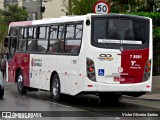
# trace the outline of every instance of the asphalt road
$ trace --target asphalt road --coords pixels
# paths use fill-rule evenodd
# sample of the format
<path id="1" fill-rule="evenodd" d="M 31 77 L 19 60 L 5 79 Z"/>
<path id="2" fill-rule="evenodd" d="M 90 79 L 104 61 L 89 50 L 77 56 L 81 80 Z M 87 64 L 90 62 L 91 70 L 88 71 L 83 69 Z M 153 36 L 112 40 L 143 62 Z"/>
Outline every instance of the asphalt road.
<path id="1" fill-rule="evenodd" d="M 60 120 L 64 119 L 65 120 L 114 120 L 160 120 L 160 101 L 147 101 L 143 100 L 127 99 L 122 98 L 118 104 L 106 105 L 108 104 L 100 104 L 99 100 L 97 96 L 89 95 L 88 96 L 84 95 L 83 95 L 76 97 L 65 96 L 63 101 L 59 103 L 56 103 L 50 99 L 50 93 L 45 91 L 32 92 L 28 92 L 27 96 L 22 96 L 18 94 L 17 89 L 15 84 L 7 84 L 5 88 L 5 94 L 4 98 L 0 101 L 0 112 L 8 111 L 10 112 L 11 111 L 21 113 L 22 111 L 26 112 L 30 112 L 41 113 L 41 114 L 43 118 L 33 118 L 39 120 L 39 119 L 46 120 L 54 120 L 52 119 Z M 144 116 L 144 115 L 148 115 L 148 112 L 150 114 L 154 113 L 154 114 L 159 116 L 159 117 L 144 117 Z M 123 117 L 123 115 L 126 116 L 131 115 L 135 117 Z M 143 117 L 139 117 L 142 115 Z M 0 118 L 0 120 L 2 119 L 4 118 Z"/>

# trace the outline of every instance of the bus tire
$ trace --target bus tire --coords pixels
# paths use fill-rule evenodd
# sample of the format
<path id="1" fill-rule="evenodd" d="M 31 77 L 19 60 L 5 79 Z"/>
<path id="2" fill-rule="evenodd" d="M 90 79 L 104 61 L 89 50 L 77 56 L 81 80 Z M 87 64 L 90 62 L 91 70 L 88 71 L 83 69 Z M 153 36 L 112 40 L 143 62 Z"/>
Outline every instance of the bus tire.
<path id="1" fill-rule="evenodd" d="M 0 99 L 2 99 L 4 95 L 4 89 L 1 89 L 0 92 Z"/>
<path id="2" fill-rule="evenodd" d="M 18 72 L 17 81 L 17 86 L 18 92 L 22 95 L 26 94 L 27 92 L 26 87 L 24 85 L 23 76 L 21 71 Z"/>
<path id="3" fill-rule="evenodd" d="M 58 74 L 55 74 L 52 78 L 52 80 L 51 93 L 52 91 L 51 95 L 52 99 L 57 102 L 59 102 L 61 98 L 60 87 L 60 80 Z"/>

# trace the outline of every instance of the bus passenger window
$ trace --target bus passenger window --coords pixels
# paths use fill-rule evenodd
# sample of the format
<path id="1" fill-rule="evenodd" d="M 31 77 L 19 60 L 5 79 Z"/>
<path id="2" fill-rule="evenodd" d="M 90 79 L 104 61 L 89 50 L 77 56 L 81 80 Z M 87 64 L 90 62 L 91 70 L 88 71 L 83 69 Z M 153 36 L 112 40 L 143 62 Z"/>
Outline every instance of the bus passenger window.
<path id="1" fill-rule="evenodd" d="M 82 37 L 82 24 L 75 24 L 73 25 L 67 25 L 66 32 L 67 30 L 66 34 L 65 49 L 65 54 L 72 55 L 78 55 L 80 50 L 81 41 Z"/>
<path id="2" fill-rule="evenodd" d="M 59 26 L 58 33 L 58 39 L 63 39 L 64 37 L 64 27 L 63 26 Z"/>
<path id="3" fill-rule="evenodd" d="M 50 39 L 57 39 L 58 26 L 51 26 L 50 31 Z"/>
<path id="4" fill-rule="evenodd" d="M 18 51 L 23 52 L 27 51 L 26 50 L 26 40 L 19 40 L 18 47 Z"/>
<path id="5" fill-rule="evenodd" d="M 37 43 L 37 51 L 40 52 L 46 52 L 47 51 L 48 41 L 46 40 L 38 40 Z"/>
<path id="6" fill-rule="evenodd" d="M 76 25 L 76 29 L 75 38 L 77 38 L 81 39 L 82 37 L 82 25 Z"/>
<path id="7" fill-rule="evenodd" d="M 66 34 L 66 38 L 71 38 L 69 39 L 74 38 L 74 36 L 75 26 L 73 25 L 67 25 Z"/>
<path id="8" fill-rule="evenodd" d="M 57 53 L 58 45 L 58 40 L 51 40 L 50 42 L 49 49 L 49 53 L 53 54 L 56 53 Z"/>
<path id="9" fill-rule="evenodd" d="M 35 52 L 36 50 L 36 40 L 28 40 L 28 47 L 27 51 L 31 52 Z"/>

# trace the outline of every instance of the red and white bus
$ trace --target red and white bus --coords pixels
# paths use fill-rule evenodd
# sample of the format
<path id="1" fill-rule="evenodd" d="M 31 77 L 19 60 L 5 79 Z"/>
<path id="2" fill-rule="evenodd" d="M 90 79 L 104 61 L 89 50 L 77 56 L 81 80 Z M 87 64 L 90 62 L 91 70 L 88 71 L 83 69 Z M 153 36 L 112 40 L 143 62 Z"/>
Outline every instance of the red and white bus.
<path id="1" fill-rule="evenodd" d="M 62 94 L 68 94 L 74 96 L 83 93 L 95 94 L 100 96 L 101 101 L 111 99 L 117 100 L 122 95 L 139 96 L 151 91 L 152 83 L 152 41 L 152 21 L 150 18 L 132 15 L 112 14 L 105 15 L 87 14 L 88 15 L 78 16 L 64 17 L 30 21 L 12 22 L 9 27 L 9 34 L 5 42 L 8 40 L 8 60 L 7 81 L 10 82 L 17 83 L 18 91 L 22 94 L 26 93 L 28 89 L 38 89 L 50 91 L 54 100 L 59 101 Z"/>

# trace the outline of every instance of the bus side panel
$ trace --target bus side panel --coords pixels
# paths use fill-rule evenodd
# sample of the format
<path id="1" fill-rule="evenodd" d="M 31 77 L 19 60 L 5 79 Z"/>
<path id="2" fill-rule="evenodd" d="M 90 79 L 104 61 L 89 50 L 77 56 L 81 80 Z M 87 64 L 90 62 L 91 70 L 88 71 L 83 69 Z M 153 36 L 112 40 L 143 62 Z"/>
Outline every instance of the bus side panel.
<path id="1" fill-rule="evenodd" d="M 16 83 L 14 82 L 16 82 L 15 77 L 15 68 L 16 70 L 15 66 L 16 62 L 15 61 L 15 57 L 12 58 L 12 59 L 8 61 L 8 82 Z"/>
<path id="2" fill-rule="evenodd" d="M 24 54 L 18 53 L 16 54 L 15 54 L 13 58 L 9 61 L 8 66 L 8 76 L 9 82 L 11 82 L 15 83 L 16 81 L 16 73 L 19 67 L 21 70 L 23 75 L 24 85 L 25 86 L 29 86 L 29 61 L 30 57 L 29 59 L 29 54 Z"/>

